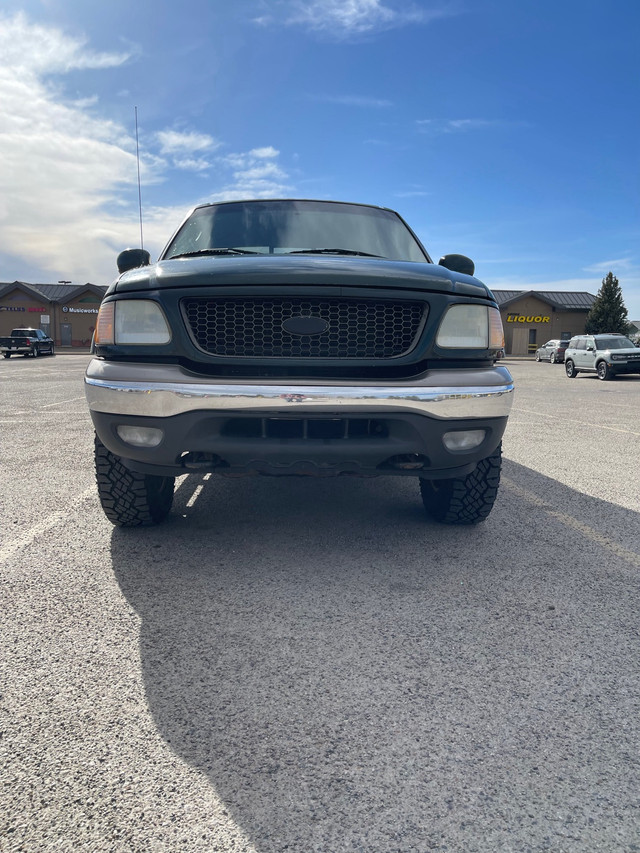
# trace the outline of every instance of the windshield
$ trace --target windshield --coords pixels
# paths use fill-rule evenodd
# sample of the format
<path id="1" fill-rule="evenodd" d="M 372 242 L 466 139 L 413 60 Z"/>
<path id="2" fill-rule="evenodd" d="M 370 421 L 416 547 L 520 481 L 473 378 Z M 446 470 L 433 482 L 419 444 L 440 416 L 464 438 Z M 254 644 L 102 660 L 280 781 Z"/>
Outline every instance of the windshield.
<path id="1" fill-rule="evenodd" d="M 429 261 L 417 240 L 401 218 L 394 212 L 378 208 L 344 203 L 300 200 L 231 202 L 197 208 L 184 224 L 162 254 L 163 259 L 191 253 L 204 253 L 212 249 L 234 249 L 266 254 L 300 253 L 305 251 L 334 250 L 338 253 L 368 254 L 394 260 L 425 262 Z"/>
<path id="2" fill-rule="evenodd" d="M 602 350 L 624 349 L 629 348 L 634 348 L 635 346 L 627 337 L 611 337 L 609 338 L 600 338 L 596 339 L 597 349 Z"/>

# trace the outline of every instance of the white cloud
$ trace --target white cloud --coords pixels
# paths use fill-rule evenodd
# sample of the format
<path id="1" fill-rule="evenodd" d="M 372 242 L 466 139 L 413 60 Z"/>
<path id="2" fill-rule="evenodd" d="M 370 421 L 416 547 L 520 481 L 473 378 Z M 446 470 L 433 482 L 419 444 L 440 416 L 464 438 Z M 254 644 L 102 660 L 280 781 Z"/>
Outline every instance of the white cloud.
<path id="1" fill-rule="evenodd" d="M 183 132 L 171 130 L 157 132 L 157 137 L 160 144 L 160 150 L 162 154 L 170 154 L 179 153 L 181 154 L 215 150 L 220 147 L 221 143 L 212 137 L 206 134 L 195 132 Z"/>
<path id="2" fill-rule="evenodd" d="M 270 145 L 265 147 L 252 149 L 249 153 L 249 156 L 260 159 L 269 159 L 276 158 L 280 152 Z"/>
<path id="3" fill-rule="evenodd" d="M 285 5 L 288 10 L 285 19 L 285 23 L 304 27 L 340 40 L 369 34 L 410 24 L 426 24 L 436 19 L 453 14 L 450 7 L 443 6 L 426 9 L 422 6 L 397 0 L 315 0 L 291 0 Z M 277 22 L 276 12 L 254 19 L 254 23 L 263 26 Z"/>
<path id="4" fill-rule="evenodd" d="M 22 15 L 0 17 L 0 169 L 0 280 L 24 279 L 27 269 L 41 281 L 67 279 L 77 282 L 109 283 L 115 275 L 115 255 L 127 245 L 139 245 L 139 213 L 137 205 L 137 171 L 135 139 L 127 128 L 99 115 L 100 103 L 95 97 L 65 99 L 59 77 L 54 85 L 50 75 L 91 68 L 105 70 L 125 63 L 128 55 L 94 53 L 83 42 L 56 29 L 32 24 Z M 140 168 L 144 186 L 164 180 L 170 168 L 192 171 L 206 181 L 208 169 L 215 164 L 218 183 L 203 199 L 278 196 L 289 190 L 287 173 L 276 163 L 280 152 L 268 145 L 224 157 L 216 153 L 223 144 L 205 133 L 172 129 L 147 139 L 150 146 L 157 145 L 158 155 L 147 149 L 141 152 Z M 155 257 L 195 199 L 182 206 L 143 208 L 144 246 Z"/>
<path id="5" fill-rule="evenodd" d="M 214 194 L 213 200 L 227 200 L 243 198 L 271 198 L 286 195 L 291 191 L 291 187 L 288 183 L 288 174 L 274 161 L 280 154 L 275 148 L 269 146 L 250 150 L 245 153 L 234 153 L 220 159 L 221 163 L 228 166 L 232 169 L 232 181 L 222 190 Z"/>
<path id="6" fill-rule="evenodd" d="M 221 147 L 222 143 L 209 135 L 195 131 L 179 131 L 171 129 L 158 132 L 155 136 L 160 148 L 160 153 L 171 157 L 172 166 L 177 169 L 185 171 L 204 172 L 211 168 L 211 162 L 203 157 L 193 156 L 204 152 L 212 152 Z"/>
<path id="7" fill-rule="evenodd" d="M 428 119 L 416 120 L 420 132 L 436 134 L 441 133 L 449 133 L 464 132 L 481 129 L 502 124 L 502 122 L 483 119 L 456 119 L 450 120 Z"/>
<path id="8" fill-rule="evenodd" d="M 121 65 L 129 59 L 131 54 L 95 53 L 87 49 L 85 40 L 72 37 L 55 28 L 49 28 L 31 23 L 22 12 L 10 17 L 4 15 L 0 17 L 0 54 L 2 58 L 2 67 L 32 78 L 43 74 L 64 73 L 74 69 L 102 69 Z"/>
<path id="9" fill-rule="evenodd" d="M 187 171 L 200 172 L 208 171 L 211 167 L 211 162 L 202 158 L 188 158 L 175 158 L 173 161 L 174 168 Z"/>
<path id="10" fill-rule="evenodd" d="M 416 124 L 420 133 L 433 135 L 444 134 L 463 133 L 496 128 L 501 129 L 526 127 L 528 122 L 515 120 L 488 119 L 476 118 L 463 118 L 461 119 L 424 119 L 416 120 Z"/>
<path id="11" fill-rule="evenodd" d="M 622 270 L 630 270 L 633 266 L 633 259 L 628 257 L 624 258 L 611 260 L 600 262 L 584 268 L 586 272 L 591 272 L 606 275 L 609 271 Z"/>
<path id="12" fill-rule="evenodd" d="M 97 68 L 104 69 L 121 64 L 128 57 L 115 54 L 96 54 L 86 49 L 82 41 L 65 35 L 58 30 L 31 25 L 22 14 L 9 18 L 0 16 L 0 49 L 3 59 L 0 72 L 0 250 L 4 255 L 22 257 L 60 277 L 67 278 L 70 261 L 84 280 L 95 279 L 95 261 L 107 243 L 122 244 L 124 238 L 122 221 L 104 212 L 111 202 L 116 202 L 120 188 L 136 182 L 136 164 L 133 144 L 126 147 L 127 134 L 117 123 L 97 117 L 89 110 L 96 104 L 94 99 L 65 102 L 59 91 L 47 80 L 47 75 L 75 69 Z M 151 160 L 144 167 L 150 178 L 156 164 Z"/>

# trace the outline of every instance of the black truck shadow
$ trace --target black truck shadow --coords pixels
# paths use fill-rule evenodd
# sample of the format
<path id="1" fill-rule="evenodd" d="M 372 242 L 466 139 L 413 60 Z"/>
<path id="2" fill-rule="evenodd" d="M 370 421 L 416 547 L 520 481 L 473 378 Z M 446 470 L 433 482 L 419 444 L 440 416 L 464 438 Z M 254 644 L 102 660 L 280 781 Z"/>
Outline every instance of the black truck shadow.
<path id="1" fill-rule="evenodd" d="M 637 726 L 625 718 L 615 745 L 598 744 L 601 706 L 593 697 L 607 693 L 611 726 L 624 717 L 629 697 L 621 680 L 610 680 L 610 662 L 624 668 L 638 614 L 634 602 L 620 603 L 625 578 L 634 572 L 631 535 L 639 529 L 637 513 L 581 495 L 518 464 L 504 462 L 505 487 L 488 522 L 473 528 L 439 526 L 425 519 L 414 480 L 337 481 L 185 479 L 178 490 L 173 518 L 157 529 L 112 532 L 113 569 L 121 589 L 141 620 L 140 655 L 148 705 L 158 730 L 179 757 L 208 776 L 233 819 L 260 853 L 296 851 L 470 849 L 494 827 L 496 850 L 509 831 L 509 812 L 517 813 L 520 830 L 532 845 L 550 831 L 543 814 L 566 815 L 582 795 L 590 802 L 583 821 L 616 813 L 623 815 L 635 796 L 616 757 Z M 583 772 L 585 747 L 608 764 L 595 800 Z M 547 505 L 581 511 L 577 528 L 550 514 Z M 596 540 L 603 518 L 607 530 Z"/>

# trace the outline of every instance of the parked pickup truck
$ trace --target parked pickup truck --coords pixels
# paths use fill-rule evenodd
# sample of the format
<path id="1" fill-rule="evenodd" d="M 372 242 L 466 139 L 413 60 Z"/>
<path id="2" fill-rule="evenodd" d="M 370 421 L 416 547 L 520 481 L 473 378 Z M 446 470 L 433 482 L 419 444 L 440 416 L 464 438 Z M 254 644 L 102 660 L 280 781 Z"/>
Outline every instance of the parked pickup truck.
<path id="1" fill-rule="evenodd" d="M 13 355 L 19 355 L 36 357 L 40 355 L 47 354 L 54 355 L 55 345 L 53 340 L 45 334 L 41 329 L 24 328 L 22 329 L 14 329 L 10 336 L 0 337 L 0 350 L 5 358 L 9 358 Z"/>
<path id="2" fill-rule="evenodd" d="M 127 249 L 117 258 L 120 275 L 107 291 L 97 319 L 94 354 L 85 375 L 86 395 L 95 430 L 95 462 L 98 493 L 107 519 L 121 527 L 161 522 L 171 510 L 175 476 L 198 471 L 233 477 L 244 475 L 353 476 L 411 476 L 419 480 L 423 504 L 431 518 L 447 523 L 472 524 L 486 520 L 496 499 L 501 469 L 501 443 L 512 401 L 513 381 L 507 368 L 493 363 L 504 342 L 499 310 L 491 291 L 474 276 L 474 263 L 462 255 L 445 255 L 436 265 L 400 215 L 386 208 L 338 202 L 283 199 L 223 202 L 198 206 L 180 226 L 154 265 L 145 250 Z"/>

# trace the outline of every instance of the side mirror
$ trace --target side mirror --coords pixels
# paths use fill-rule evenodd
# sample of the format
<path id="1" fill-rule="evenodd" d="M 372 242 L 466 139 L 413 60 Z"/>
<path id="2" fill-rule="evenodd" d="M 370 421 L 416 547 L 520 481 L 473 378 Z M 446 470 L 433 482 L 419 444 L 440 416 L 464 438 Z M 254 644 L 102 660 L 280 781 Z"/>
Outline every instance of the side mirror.
<path id="1" fill-rule="evenodd" d="M 132 269 L 149 265 L 151 261 L 149 252 L 142 249 L 134 249 L 130 248 L 121 252 L 117 258 L 117 266 L 120 274 Z"/>
<path id="2" fill-rule="evenodd" d="M 588 352 L 593 352 L 595 351 L 595 347 L 593 346 L 588 346 L 587 349 Z"/>
<path id="3" fill-rule="evenodd" d="M 442 257 L 441 257 L 438 264 L 452 271 L 466 275 L 473 276 L 475 271 L 475 266 L 472 260 L 466 256 L 458 254 L 448 254 Z"/>

